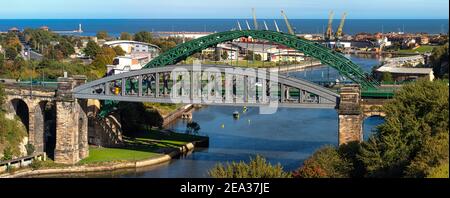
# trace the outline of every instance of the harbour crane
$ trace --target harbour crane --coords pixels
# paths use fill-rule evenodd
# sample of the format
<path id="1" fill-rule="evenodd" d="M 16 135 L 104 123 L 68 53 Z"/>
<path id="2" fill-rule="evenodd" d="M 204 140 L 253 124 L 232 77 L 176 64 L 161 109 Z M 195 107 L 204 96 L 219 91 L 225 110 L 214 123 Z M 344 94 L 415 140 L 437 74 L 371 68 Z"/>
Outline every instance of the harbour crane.
<path id="1" fill-rule="evenodd" d="M 255 30 L 258 30 L 258 22 L 257 21 L 255 8 L 252 8 L 253 18 L 254 22 L 254 26 Z"/>
<path id="2" fill-rule="evenodd" d="M 334 11 L 330 11 L 328 25 L 327 30 L 325 34 L 325 39 L 326 41 L 330 41 L 332 39 L 333 33 L 333 29 L 332 24 L 334 15 Z"/>
<path id="3" fill-rule="evenodd" d="M 336 46 L 337 51 L 341 51 L 342 45 L 341 47 L 340 41 L 342 38 L 343 34 L 343 30 L 347 14 L 345 11 L 344 13 L 341 20 L 339 27 L 335 35 L 336 43 L 335 48 Z"/>
<path id="4" fill-rule="evenodd" d="M 290 24 L 288 19 L 284 11 L 282 10 L 281 9 L 281 13 L 284 18 L 286 25 L 288 29 L 289 34 L 295 35 L 295 33 L 291 25 Z"/>
<path id="5" fill-rule="evenodd" d="M 343 35 L 343 29 L 345 24 L 346 16 L 347 18 L 347 13 L 345 12 L 342 17 L 340 24 L 335 36 L 337 39 L 341 39 Z"/>
<path id="6" fill-rule="evenodd" d="M 248 20 L 246 20 L 247 29 L 250 30 L 251 30 L 250 26 L 248 22 Z"/>
<path id="7" fill-rule="evenodd" d="M 241 25 L 239 21 L 237 21 L 238 28 L 241 32 L 242 30 L 242 29 Z"/>
<path id="8" fill-rule="evenodd" d="M 264 22 L 265 30 L 269 31 L 267 30 L 269 30 L 267 24 L 265 20 Z"/>
<path id="9" fill-rule="evenodd" d="M 277 20 L 274 20 L 274 24 L 277 32 L 280 32 L 280 30 L 276 21 Z"/>

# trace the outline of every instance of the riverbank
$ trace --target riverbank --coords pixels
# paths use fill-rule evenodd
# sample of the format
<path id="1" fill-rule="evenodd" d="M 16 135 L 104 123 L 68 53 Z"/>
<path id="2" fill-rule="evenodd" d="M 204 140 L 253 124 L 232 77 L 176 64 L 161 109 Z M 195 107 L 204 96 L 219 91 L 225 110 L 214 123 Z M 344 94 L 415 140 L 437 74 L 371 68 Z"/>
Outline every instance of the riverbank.
<path id="1" fill-rule="evenodd" d="M 153 166 L 168 162 L 181 155 L 187 154 L 195 149 L 195 147 L 207 147 L 209 143 L 209 138 L 199 136 L 185 137 L 188 135 L 171 133 L 169 138 L 164 138 L 167 140 L 158 141 L 158 138 L 150 140 L 144 137 L 133 138 L 133 140 L 128 140 L 128 145 L 139 142 L 141 150 L 144 146 L 149 150 L 158 148 L 154 153 L 145 159 L 118 157 L 111 159 L 107 158 L 106 161 L 103 156 L 113 153 L 117 154 L 117 151 L 114 151 L 115 148 L 109 148 L 103 155 L 95 154 L 81 161 L 75 165 L 67 165 L 53 164 L 49 167 L 41 167 L 37 168 L 32 166 L 28 168 L 17 170 L 11 173 L 6 173 L 0 174 L 0 178 L 10 178 L 27 177 L 51 175 L 66 174 L 88 173 L 97 172 L 105 172 L 126 169 L 134 169 Z M 180 144 L 184 139 L 179 137 L 183 137 L 188 139 L 193 138 L 192 141 L 184 144 Z M 129 156 L 131 150 L 126 153 L 123 148 L 121 152 Z M 146 141 L 150 141 L 152 145 L 144 142 Z M 144 152 L 137 149 L 137 152 Z M 160 137 L 164 137 L 161 134 Z"/>
<path id="2" fill-rule="evenodd" d="M 286 66 L 282 66 L 271 68 L 270 67 L 270 72 L 277 72 L 284 73 L 294 71 L 303 71 L 306 69 L 315 67 L 319 66 L 323 66 L 322 65 L 321 61 L 313 61 L 309 62 L 301 64 Z"/>

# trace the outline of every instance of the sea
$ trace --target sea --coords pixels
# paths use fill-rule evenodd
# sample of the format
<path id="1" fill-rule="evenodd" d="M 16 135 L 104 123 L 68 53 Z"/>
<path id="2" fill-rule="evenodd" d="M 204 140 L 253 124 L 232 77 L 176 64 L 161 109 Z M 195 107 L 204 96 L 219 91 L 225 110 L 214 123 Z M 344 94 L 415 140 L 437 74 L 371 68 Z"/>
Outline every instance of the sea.
<path id="1" fill-rule="evenodd" d="M 106 31 L 112 36 L 119 36 L 121 32 L 135 33 L 141 31 L 160 32 L 158 31 L 179 32 L 220 32 L 238 29 L 238 20 L 241 25 L 241 27 L 247 29 L 247 20 L 251 29 L 255 28 L 252 19 L 10 19 L 4 20 L 0 19 L 0 32 L 5 32 L 12 27 L 16 27 L 22 30 L 28 28 L 38 28 L 42 26 L 47 26 L 54 31 L 67 31 L 78 30 L 79 23 L 82 25 L 83 33 L 77 35 L 88 36 L 92 36 L 101 31 Z M 372 33 L 377 32 L 401 32 L 412 33 L 447 34 L 449 29 L 449 19 L 348 19 L 345 24 L 344 33 L 353 35 L 357 33 L 364 32 Z M 297 34 L 322 34 L 326 30 L 328 19 L 291 19 L 290 22 Z M 282 32 L 288 32 L 284 20 L 280 19 L 262 19 L 257 21 L 261 29 L 265 21 L 269 30 L 275 30 L 275 21 Z M 335 30 L 341 21 L 337 19 L 332 22 Z"/>

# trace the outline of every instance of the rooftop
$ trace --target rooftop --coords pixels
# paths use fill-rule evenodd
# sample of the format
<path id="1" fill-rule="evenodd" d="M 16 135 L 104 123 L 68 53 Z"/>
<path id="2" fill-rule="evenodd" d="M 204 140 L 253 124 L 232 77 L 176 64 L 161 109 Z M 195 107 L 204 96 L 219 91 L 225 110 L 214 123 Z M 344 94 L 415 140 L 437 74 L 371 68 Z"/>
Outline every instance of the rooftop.
<path id="1" fill-rule="evenodd" d="M 129 40 L 117 40 L 113 41 L 108 41 L 103 44 L 108 45 L 125 44 L 134 44 L 147 45 L 160 49 L 159 46 L 153 44 L 142 42 L 135 41 Z"/>
<path id="2" fill-rule="evenodd" d="M 405 67 L 392 67 L 384 66 L 377 69 L 378 72 L 388 72 L 393 73 L 412 74 L 429 74 L 433 72 L 433 69 L 431 68 L 423 68 Z"/>

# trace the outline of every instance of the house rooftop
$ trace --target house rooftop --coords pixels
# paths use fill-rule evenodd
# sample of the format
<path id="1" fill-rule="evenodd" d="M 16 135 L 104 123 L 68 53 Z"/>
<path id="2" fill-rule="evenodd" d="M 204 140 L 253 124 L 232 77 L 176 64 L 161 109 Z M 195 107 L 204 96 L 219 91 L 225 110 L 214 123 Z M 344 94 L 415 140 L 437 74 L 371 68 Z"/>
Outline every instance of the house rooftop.
<path id="1" fill-rule="evenodd" d="M 405 67 L 392 67 L 384 66 L 377 69 L 378 72 L 382 72 L 397 73 L 408 74 L 429 74 L 434 71 L 433 70 L 432 68 L 423 68 Z"/>

